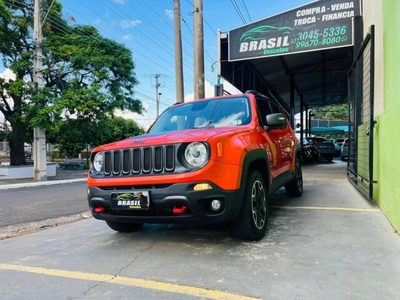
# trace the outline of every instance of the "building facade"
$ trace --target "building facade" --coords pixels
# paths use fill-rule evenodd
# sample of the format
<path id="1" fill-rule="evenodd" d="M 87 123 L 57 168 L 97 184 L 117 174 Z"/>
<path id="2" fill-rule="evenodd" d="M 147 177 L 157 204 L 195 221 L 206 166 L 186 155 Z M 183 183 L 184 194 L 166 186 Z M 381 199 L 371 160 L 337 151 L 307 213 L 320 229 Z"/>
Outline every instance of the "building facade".
<path id="1" fill-rule="evenodd" d="M 374 128 L 373 153 L 373 164 L 374 168 L 373 177 L 375 181 L 373 189 L 373 198 L 377 203 L 397 231 L 400 231 L 400 186 L 399 182 L 400 174 L 400 163 L 398 158 L 400 146 L 398 130 L 400 111 L 400 82 L 398 72 L 400 68 L 400 1 L 394 0 L 363 0 L 364 10 L 364 32 L 367 33 L 373 24 L 375 27 L 375 55 L 374 59 L 375 63 L 374 94 L 374 116 L 375 124 Z"/>

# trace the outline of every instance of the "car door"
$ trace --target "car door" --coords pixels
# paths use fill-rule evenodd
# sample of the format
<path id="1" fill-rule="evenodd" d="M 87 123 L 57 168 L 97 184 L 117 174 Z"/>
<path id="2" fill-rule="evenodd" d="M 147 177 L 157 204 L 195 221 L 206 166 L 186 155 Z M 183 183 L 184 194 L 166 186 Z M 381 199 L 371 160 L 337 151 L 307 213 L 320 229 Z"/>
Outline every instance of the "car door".
<path id="1" fill-rule="evenodd" d="M 276 102 L 271 100 L 269 103 L 272 109 L 272 113 L 281 113 L 285 116 L 286 120 L 285 125 L 282 127 L 271 131 L 271 133 L 277 136 L 280 146 L 282 160 L 282 164 L 281 173 L 287 171 L 290 167 L 294 156 L 295 146 L 295 140 L 294 133 L 291 129 L 287 120 L 287 116 L 285 111 Z"/>
<path id="2" fill-rule="evenodd" d="M 286 138 L 282 136 L 282 132 L 284 132 L 284 129 L 274 129 L 267 132 L 266 116 L 270 114 L 274 113 L 274 109 L 269 99 L 261 97 L 256 97 L 259 116 L 259 120 L 261 127 L 260 131 L 262 139 L 261 143 L 268 154 L 272 180 L 284 172 L 287 159 L 287 155 L 285 152 L 285 148 L 287 143 Z M 277 112 L 281 112 L 280 110 Z"/>

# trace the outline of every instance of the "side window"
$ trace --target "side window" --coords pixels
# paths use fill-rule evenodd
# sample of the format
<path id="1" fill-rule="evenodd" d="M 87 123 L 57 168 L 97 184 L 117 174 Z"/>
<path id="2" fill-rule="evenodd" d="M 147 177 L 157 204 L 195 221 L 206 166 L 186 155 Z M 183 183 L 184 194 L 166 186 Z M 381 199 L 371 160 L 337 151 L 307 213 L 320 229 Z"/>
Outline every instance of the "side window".
<path id="1" fill-rule="evenodd" d="M 271 114 L 280 113 L 284 114 L 286 118 L 287 116 L 281 106 L 271 99 L 265 98 L 257 98 L 257 104 L 259 112 L 260 125 L 262 126 L 266 126 L 266 116 Z M 282 128 L 286 127 L 286 121 L 280 126 L 276 127 L 276 128 L 280 127 Z"/>
<path id="2" fill-rule="evenodd" d="M 266 115 L 271 114 L 272 112 L 271 108 L 267 99 L 263 98 L 257 98 L 256 100 L 258 108 L 259 113 L 260 125 L 264 126 L 265 125 L 265 119 Z"/>
<path id="3" fill-rule="evenodd" d="M 274 102 L 270 102 L 272 113 L 282 113 L 282 111 L 279 106 L 275 103 Z"/>
<path id="4" fill-rule="evenodd" d="M 291 119 L 289 111 L 284 107 L 278 103 L 277 102 L 273 102 L 273 104 L 276 108 L 278 110 L 277 112 L 281 113 L 289 120 Z M 272 106 L 272 103 L 271 104 Z"/>

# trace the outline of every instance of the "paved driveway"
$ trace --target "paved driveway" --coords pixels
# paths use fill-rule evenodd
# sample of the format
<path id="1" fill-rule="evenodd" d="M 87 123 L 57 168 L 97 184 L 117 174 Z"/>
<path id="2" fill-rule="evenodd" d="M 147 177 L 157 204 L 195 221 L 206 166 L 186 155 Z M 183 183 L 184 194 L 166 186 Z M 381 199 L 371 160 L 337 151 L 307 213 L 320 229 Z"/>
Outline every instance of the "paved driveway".
<path id="1" fill-rule="evenodd" d="M 116 233 L 109 229 L 105 223 L 91 218 L 51 228 L 27 235 L 0 241 L 0 299 L 341 299 L 400 299 L 400 238 L 378 207 L 364 199 L 346 179 L 344 162 L 336 161 L 331 164 L 321 163 L 304 167 L 305 189 L 303 197 L 288 199 L 283 191 L 279 191 L 272 199 L 268 233 L 263 240 L 256 242 L 245 242 L 236 239 L 227 227 L 201 227 L 162 225 L 145 225 L 143 230 L 129 234 Z"/>

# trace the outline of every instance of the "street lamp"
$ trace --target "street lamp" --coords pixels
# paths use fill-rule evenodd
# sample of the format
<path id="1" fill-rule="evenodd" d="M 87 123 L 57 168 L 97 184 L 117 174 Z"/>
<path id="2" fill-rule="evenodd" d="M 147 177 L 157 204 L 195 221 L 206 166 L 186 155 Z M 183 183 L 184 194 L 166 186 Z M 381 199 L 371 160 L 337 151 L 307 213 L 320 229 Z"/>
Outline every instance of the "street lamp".
<path id="1" fill-rule="evenodd" d="M 157 110 L 156 114 L 158 115 L 156 116 L 158 119 L 159 115 L 159 110 L 160 96 L 163 94 L 159 92 L 158 91 L 156 102 Z"/>
<path id="2" fill-rule="evenodd" d="M 217 73 L 217 85 L 214 86 L 214 95 L 217 96 L 222 96 L 223 94 L 223 84 L 220 84 L 220 80 L 221 78 L 220 73 L 218 68 Z M 211 71 L 214 72 L 215 72 L 215 68 L 214 65 L 219 62 L 217 61 L 215 61 L 211 66 Z"/>

